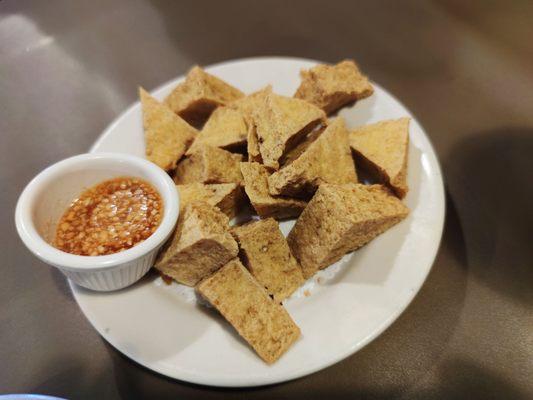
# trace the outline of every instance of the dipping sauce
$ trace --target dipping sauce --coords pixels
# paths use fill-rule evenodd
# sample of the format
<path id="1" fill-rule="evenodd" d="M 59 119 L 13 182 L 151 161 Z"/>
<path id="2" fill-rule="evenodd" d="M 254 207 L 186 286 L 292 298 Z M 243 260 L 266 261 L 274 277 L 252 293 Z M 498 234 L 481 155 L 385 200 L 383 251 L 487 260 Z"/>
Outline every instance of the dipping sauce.
<path id="1" fill-rule="evenodd" d="M 163 213 L 163 204 L 160 194 L 147 182 L 141 179 L 132 177 L 118 177 L 101 183 L 83 192 L 69 207 L 58 222 L 54 246 L 63 251 L 76 255 L 95 256 L 116 253 L 128 249 L 145 240 L 156 230 L 160 223 Z"/>

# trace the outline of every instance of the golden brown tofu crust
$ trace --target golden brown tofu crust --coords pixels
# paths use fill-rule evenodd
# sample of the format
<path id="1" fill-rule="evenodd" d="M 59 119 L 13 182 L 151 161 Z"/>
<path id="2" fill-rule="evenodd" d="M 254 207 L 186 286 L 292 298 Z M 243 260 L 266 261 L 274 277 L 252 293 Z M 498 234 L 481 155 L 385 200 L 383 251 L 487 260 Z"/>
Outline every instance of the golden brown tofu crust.
<path id="1" fill-rule="evenodd" d="M 185 158 L 178 164 L 174 177 L 174 181 L 178 184 L 185 184 L 197 182 L 200 183 L 236 183 L 241 184 L 243 180 L 239 164 L 242 160 L 243 156 L 239 154 L 234 154 L 218 148 L 210 146 L 199 146 L 192 154 Z"/>
<path id="2" fill-rule="evenodd" d="M 348 132 L 342 118 L 337 118 L 305 148 L 301 154 L 282 168 L 268 177 L 269 194 L 303 197 L 307 197 L 315 192 L 319 185 L 326 183 L 336 184 L 357 183 L 358 179 L 348 139 Z"/>
<path id="3" fill-rule="evenodd" d="M 143 123 L 145 136 L 146 156 L 148 159 L 166 171 L 172 171 L 176 166 L 176 164 L 182 157 L 195 138 L 198 132 L 191 126 L 181 118 L 174 113 L 164 104 L 160 103 L 147 92 L 143 88 L 139 88 L 139 95 L 141 102 L 143 114 Z"/>
<path id="4" fill-rule="evenodd" d="M 354 61 L 350 60 L 345 60 L 335 65 L 330 65 L 320 64 L 308 70 L 301 71 L 301 83 L 294 96 L 307 101 L 322 109 L 329 115 L 345 105 L 357 100 L 365 98 L 373 94 L 373 88 L 367 77 L 363 75 Z"/>
<path id="5" fill-rule="evenodd" d="M 294 217 L 298 216 L 306 206 L 306 202 L 302 200 L 279 196 L 274 196 L 270 195 L 268 187 L 268 178 L 269 174 L 267 169 L 261 164 L 254 162 L 242 162 L 240 166 L 244 181 L 244 185 L 245 191 L 253 207 L 261 218 L 273 217 L 279 219 Z"/>
<path id="6" fill-rule="evenodd" d="M 259 148 L 259 144 L 257 136 L 256 128 L 252 121 L 250 123 L 248 129 L 247 141 L 247 145 L 248 161 L 262 163 L 262 159 Z"/>
<path id="7" fill-rule="evenodd" d="M 260 152 L 255 123 L 254 124 L 253 114 L 259 107 L 261 103 L 272 91 L 272 86 L 269 85 L 258 91 L 244 97 L 236 100 L 229 104 L 229 107 L 236 109 L 244 115 L 247 126 L 247 145 L 248 161 L 252 161 L 262 163 L 262 160 Z"/>
<path id="8" fill-rule="evenodd" d="M 359 162 L 374 178 L 387 185 L 392 189 L 399 198 L 404 198 L 408 191 L 407 177 L 409 138 L 409 128 L 410 118 L 402 118 L 398 119 L 383 121 L 358 128 L 350 132 L 350 144 Z"/>
<path id="9" fill-rule="evenodd" d="M 227 150 L 237 150 L 244 147 L 246 143 L 248 134 L 248 126 L 243 113 L 235 109 L 227 107 L 219 107 L 213 112 L 200 132 L 186 153 L 188 155 L 192 154 L 195 150 L 204 145 L 221 148 Z"/>
<path id="10" fill-rule="evenodd" d="M 265 289 L 258 283 L 237 258 L 229 262 L 215 273 L 198 284 L 197 289 L 200 294 L 210 302 L 250 345 L 264 361 L 270 364 L 278 360 L 299 337 L 301 332 L 283 306 L 272 300 Z"/>
<path id="11" fill-rule="evenodd" d="M 292 252 L 302 267 L 305 278 L 309 278 L 317 271 L 328 266 L 337 261 L 345 254 L 357 249 L 402 220 L 408 215 L 409 209 L 386 188 L 381 185 L 372 185 L 352 184 L 338 185 L 322 184 L 296 222 L 287 239 Z"/>
<path id="12" fill-rule="evenodd" d="M 228 106 L 241 112 L 247 116 L 251 116 L 254 111 L 259 107 L 262 101 L 264 101 L 265 97 L 272 93 L 272 86 L 268 85 L 262 89 L 250 94 L 235 100 L 228 104 Z"/>
<path id="13" fill-rule="evenodd" d="M 180 214 L 176 228 L 172 238 L 160 254 L 155 264 L 156 269 L 180 283 L 190 286 L 194 286 L 201 280 L 221 267 L 238 254 L 238 246 L 229 231 L 228 217 L 215 207 L 203 202 L 195 202 L 186 206 Z"/>
<path id="14" fill-rule="evenodd" d="M 278 222 L 272 218 L 268 218 L 232 228 L 231 232 L 239 244 L 241 258 L 244 264 L 260 284 L 264 286 L 273 297 L 275 301 L 280 302 L 292 294 L 304 281 L 301 268 L 292 254 L 285 238 L 279 228 Z"/>
<path id="15" fill-rule="evenodd" d="M 234 218 L 243 202 L 243 190 L 241 186 L 235 183 L 219 184 L 204 184 L 196 182 L 177 186 L 180 198 L 180 209 L 182 209 L 188 204 L 195 202 L 205 202 L 218 208 L 231 219 Z"/>
<path id="16" fill-rule="evenodd" d="M 322 110 L 305 101 L 278 95 L 272 92 L 265 91 L 259 98 L 251 114 L 260 154 L 263 164 L 269 168 L 276 170 L 280 167 L 280 161 L 284 154 L 295 146 L 311 131 L 321 123 L 325 123 L 326 117 Z"/>
<path id="17" fill-rule="evenodd" d="M 244 96 L 241 91 L 218 78 L 205 72 L 199 67 L 195 65 L 188 73 L 186 79 L 173 90 L 165 100 L 166 105 L 176 113 L 192 125 L 198 127 L 202 125 L 217 106 L 225 105 Z"/>

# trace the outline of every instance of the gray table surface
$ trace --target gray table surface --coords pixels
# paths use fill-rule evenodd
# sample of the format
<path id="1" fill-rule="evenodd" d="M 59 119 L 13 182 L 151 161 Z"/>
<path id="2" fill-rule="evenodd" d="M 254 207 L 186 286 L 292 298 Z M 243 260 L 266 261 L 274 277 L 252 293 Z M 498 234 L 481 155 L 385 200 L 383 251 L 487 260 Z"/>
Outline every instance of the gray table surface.
<path id="1" fill-rule="evenodd" d="M 267 2 L 127 0 L 55 1 L 0 1 L 0 268 L 0 393 L 31 392 L 73 398 L 294 398 L 473 398 L 533 399 L 533 64 L 533 1 L 383 1 L 359 3 L 344 1 Z M 425 284 L 406 312 L 380 337 L 358 353 L 329 368 L 302 379 L 270 387 L 236 391 L 202 387 L 167 379 L 138 366 L 114 350 L 93 330 L 73 300 L 63 276 L 32 257 L 19 240 L 14 230 L 13 213 L 18 195 L 29 180 L 48 164 L 86 150 L 106 126 L 135 99 L 138 84 L 150 89 L 185 72 L 190 66 L 259 55 L 300 56 L 332 62 L 353 57 L 372 78 L 400 98 L 414 113 L 426 129 L 440 157 L 447 185 L 447 218 L 440 252 Z"/>

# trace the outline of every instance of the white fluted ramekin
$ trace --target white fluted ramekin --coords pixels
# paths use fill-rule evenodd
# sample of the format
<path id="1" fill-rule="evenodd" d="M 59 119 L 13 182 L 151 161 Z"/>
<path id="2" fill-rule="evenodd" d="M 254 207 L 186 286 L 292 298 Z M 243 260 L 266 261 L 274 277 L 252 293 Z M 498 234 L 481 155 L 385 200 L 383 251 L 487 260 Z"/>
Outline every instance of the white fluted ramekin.
<path id="1" fill-rule="evenodd" d="M 158 251 L 168 238 L 174 229 L 179 214 L 179 199 L 175 184 L 166 172 L 147 160 L 129 155 L 114 153 L 94 153 L 75 156 L 59 162 L 47 168 L 34 178 L 23 191 L 18 201 L 15 214 L 16 227 L 21 239 L 31 252 L 45 262 L 60 269 L 67 277 L 77 284 L 90 289 L 101 291 L 117 290 L 131 285 L 145 275 L 153 264 Z M 76 198 L 86 189 L 105 180 L 121 176 L 131 176 L 140 178 L 152 184 L 161 196 L 164 204 L 164 211 L 160 225 L 152 235 L 144 241 L 127 250 L 114 254 L 99 256 L 83 256 L 66 253 L 50 245 L 54 238 L 57 222 L 70 204 Z"/>

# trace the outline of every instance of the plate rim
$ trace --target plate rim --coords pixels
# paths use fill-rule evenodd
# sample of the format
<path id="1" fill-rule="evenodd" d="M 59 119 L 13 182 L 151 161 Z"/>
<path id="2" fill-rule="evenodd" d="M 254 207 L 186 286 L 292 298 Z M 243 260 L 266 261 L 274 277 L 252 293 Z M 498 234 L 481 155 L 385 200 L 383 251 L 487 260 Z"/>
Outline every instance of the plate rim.
<path id="1" fill-rule="evenodd" d="M 438 202 L 441 206 L 437 212 L 439 212 L 438 241 L 432 254 L 428 256 L 430 260 L 429 266 L 417 284 L 413 286 L 403 303 L 393 311 L 389 317 L 385 319 L 367 336 L 325 362 L 312 368 L 299 369 L 280 379 L 266 376 L 262 379 L 236 383 L 239 378 L 234 379 L 229 382 L 227 378 L 222 377 L 214 379 L 213 377 L 206 379 L 196 373 L 182 373 L 178 376 L 150 362 L 144 362 L 134 355 L 125 350 L 119 348 L 114 344 L 110 335 L 94 323 L 76 295 L 76 285 L 68 279 L 69 287 L 73 297 L 86 319 L 91 325 L 112 347 L 132 361 L 140 366 L 163 376 L 180 381 L 193 383 L 198 385 L 230 388 L 266 386 L 290 381 L 310 375 L 329 367 L 353 355 L 377 338 L 399 318 L 416 297 L 432 269 L 441 246 L 446 214 L 446 203 L 444 179 L 442 173 L 442 169 L 436 151 L 430 138 L 414 113 L 392 93 L 373 81 L 371 83 L 391 97 L 408 112 L 421 129 L 422 133 L 422 140 L 426 142 L 429 152 L 430 163 L 438 179 L 437 192 Z M 325 63 L 318 60 L 296 57 L 274 56 L 262 56 L 231 59 L 203 66 L 206 71 L 215 68 L 237 63 L 261 61 L 272 61 L 308 63 Z M 93 153 L 116 127 L 126 114 L 139 104 L 139 100 L 136 100 L 112 120 L 89 148 L 89 152 Z M 159 85 L 150 91 L 150 93 L 156 92 L 168 85 L 185 77 L 183 73 Z"/>

